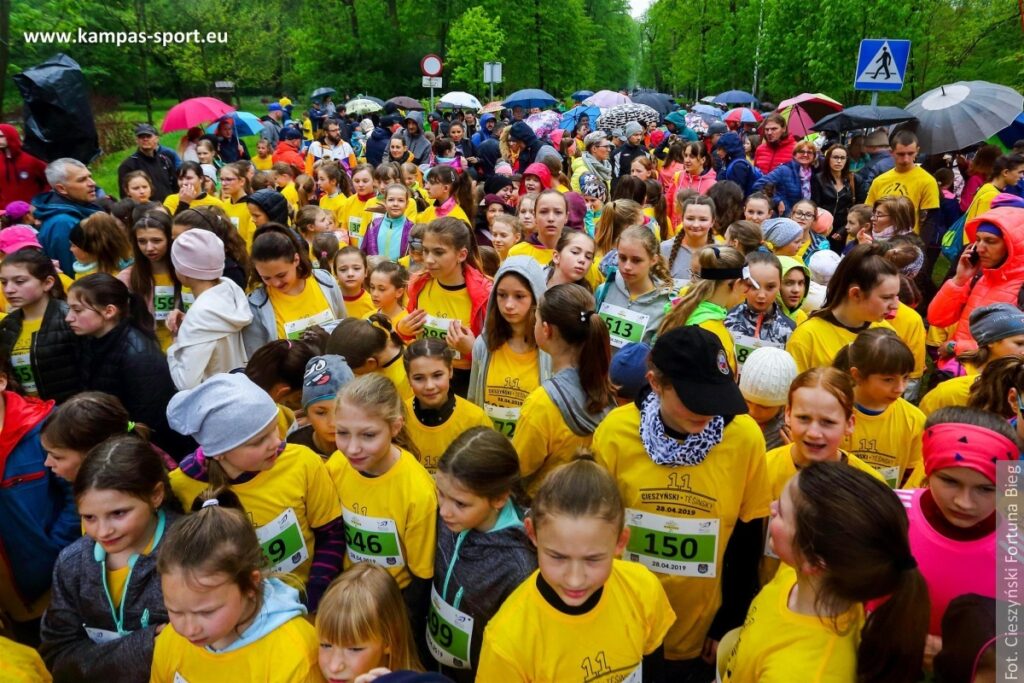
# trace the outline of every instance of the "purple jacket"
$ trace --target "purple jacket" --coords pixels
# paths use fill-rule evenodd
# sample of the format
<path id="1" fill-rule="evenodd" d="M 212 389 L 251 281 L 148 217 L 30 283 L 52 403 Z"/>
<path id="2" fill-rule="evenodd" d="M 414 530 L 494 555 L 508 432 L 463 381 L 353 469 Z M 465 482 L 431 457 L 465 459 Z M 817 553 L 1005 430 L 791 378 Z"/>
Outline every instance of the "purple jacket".
<path id="1" fill-rule="evenodd" d="M 381 255 L 378 250 L 378 235 L 381 225 L 386 216 L 380 216 L 373 219 L 361 242 L 361 249 L 365 255 L 370 256 Z M 399 257 L 407 253 L 409 236 L 414 224 L 410 219 L 405 218 L 399 248 Z"/>

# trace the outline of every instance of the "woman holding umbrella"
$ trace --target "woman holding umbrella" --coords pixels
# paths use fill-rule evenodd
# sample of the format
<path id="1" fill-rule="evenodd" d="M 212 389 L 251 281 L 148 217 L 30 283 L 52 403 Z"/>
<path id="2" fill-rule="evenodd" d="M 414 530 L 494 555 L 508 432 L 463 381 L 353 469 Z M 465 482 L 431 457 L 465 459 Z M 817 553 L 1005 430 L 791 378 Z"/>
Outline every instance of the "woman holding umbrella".
<path id="1" fill-rule="evenodd" d="M 830 147 L 826 152 L 824 162 L 820 171 L 812 176 L 811 187 L 811 198 L 818 207 L 826 209 L 833 214 L 832 232 L 828 236 L 830 248 L 834 251 L 841 254 L 846 241 L 845 229 L 848 211 L 854 202 L 855 192 L 854 177 L 850 170 L 850 153 L 844 146 L 837 144 Z"/>
<path id="2" fill-rule="evenodd" d="M 225 163 L 232 163 L 244 159 L 249 159 L 250 155 L 245 144 L 236 136 L 234 128 L 234 121 L 231 115 L 220 118 L 215 134 L 215 142 L 220 159 Z"/>

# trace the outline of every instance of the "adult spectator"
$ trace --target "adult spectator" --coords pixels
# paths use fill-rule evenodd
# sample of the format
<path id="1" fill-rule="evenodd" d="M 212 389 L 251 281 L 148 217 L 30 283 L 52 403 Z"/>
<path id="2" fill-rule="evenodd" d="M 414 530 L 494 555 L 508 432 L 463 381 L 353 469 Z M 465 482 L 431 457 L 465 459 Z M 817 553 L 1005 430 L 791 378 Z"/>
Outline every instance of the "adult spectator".
<path id="1" fill-rule="evenodd" d="M 473 137 L 479 128 L 475 112 L 467 111 L 462 116 L 466 138 L 472 142 Z"/>
<path id="2" fill-rule="evenodd" d="M 1004 303 L 1019 307 L 1021 302 L 1021 289 L 1024 284 L 1024 212 L 1017 202 L 994 208 L 983 215 L 967 222 L 965 230 L 968 240 L 975 244 L 963 252 L 956 265 L 955 275 L 944 283 L 928 307 L 927 317 L 930 324 L 940 327 L 957 326 L 951 340 L 942 350 L 944 355 L 958 355 L 975 350 L 978 344 L 970 333 L 970 315 L 977 308 L 991 304 Z"/>
<path id="3" fill-rule="evenodd" d="M 339 124 L 336 120 L 329 120 L 325 127 L 325 135 L 323 139 L 315 141 L 310 145 L 308 152 L 313 164 L 323 159 L 334 160 L 350 174 L 356 163 L 355 153 L 351 145 L 342 139 Z"/>
<path id="4" fill-rule="evenodd" d="M 295 127 L 289 126 L 283 128 L 280 134 L 280 139 L 272 156 L 273 162 L 278 163 L 282 162 L 290 164 L 300 171 L 305 167 L 304 160 L 302 156 L 299 152 L 302 142 L 302 133 Z"/>
<path id="5" fill-rule="evenodd" d="M 49 189 L 45 175 L 46 163 L 23 150 L 20 136 L 13 126 L 6 124 L 0 124 L 0 209 L 15 201 L 30 202 L 34 196 Z"/>
<path id="6" fill-rule="evenodd" d="M 282 121 L 284 114 L 284 109 L 279 103 L 275 102 L 268 105 L 268 115 L 262 119 L 263 123 L 263 128 L 260 137 L 269 141 L 272 149 L 276 147 L 279 141 L 281 131 L 283 126 Z"/>
<path id="7" fill-rule="evenodd" d="M 892 140 L 891 153 L 895 163 L 894 168 L 879 175 L 872 181 L 866 200 L 866 204 L 873 205 L 876 200 L 887 195 L 899 195 L 907 197 L 915 207 L 915 232 L 928 241 L 928 235 L 922 233 L 922 227 L 926 224 L 928 211 L 939 208 L 939 195 L 938 186 L 933 176 L 916 165 L 916 159 L 920 150 L 916 134 L 908 130 L 896 132 Z"/>
<path id="8" fill-rule="evenodd" d="M 382 163 L 384 155 L 387 151 L 391 135 L 389 127 L 394 120 L 393 116 L 389 115 L 381 118 L 379 123 L 375 126 L 367 138 L 364 144 L 366 161 L 375 167 Z"/>
<path id="9" fill-rule="evenodd" d="M 523 121 L 517 121 L 511 125 L 508 137 L 508 143 L 510 150 L 518 155 L 514 171 L 522 175 L 530 165 L 536 162 L 543 163 L 544 157 L 553 156 L 561 160 L 561 156 L 555 148 L 539 139 L 531 127 Z"/>
<path id="10" fill-rule="evenodd" d="M 237 137 L 233 118 L 229 115 L 220 118 L 215 134 L 215 142 L 219 159 L 226 164 L 250 158 L 248 150 L 244 142 Z"/>
<path id="11" fill-rule="evenodd" d="M 802 141 L 793 147 L 793 157 L 789 162 L 779 165 L 770 173 L 754 181 L 752 191 L 760 191 L 770 186 L 773 190 L 773 200 L 776 205 L 781 204 L 780 215 L 788 215 L 795 204 L 802 199 L 812 199 L 812 182 L 818 159 L 817 149 L 812 142 Z"/>
<path id="12" fill-rule="evenodd" d="M 69 236 L 73 228 L 82 220 L 99 211 L 100 207 L 93 203 L 96 198 L 96 184 L 88 168 L 78 160 L 70 158 L 61 158 L 50 163 L 46 169 L 46 178 L 52 190 L 35 197 L 32 202 L 36 219 L 40 221 L 39 240 L 48 256 L 59 261 L 63 273 L 73 273 L 74 257 L 71 252 Z"/>
<path id="13" fill-rule="evenodd" d="M 756 150 L 754 164 L 765 174 L 769 173 L 777 167 L 792 160 L 796 139 L 789 134 L 787 121 L 778 113 L 773 113 L 765 118 L 763 125 L 763 142 Z"/>
<path id="14" fill-rule="evenodd" d="M 404 128 L 397 132 L 392 136 L 402 139 L 413 156 L 413 163 L 420 165 L 429 163 L 431 155 L 431 142 L 423 135 L 423 112 L 409 111 L 402 123 Z"/>
<path id="15" fill-rule="evenodd" d="M 723 159 L 715 153 L 715 149 L 719 146 L 719 141 L 726 133 L 730 132 L 727 125 L 721 121 L 714 121 L 709 125 L 704 139 L 704 143 L 709 156 L 712 160 L 712 164 L 717 173 L 721 174 L 724 169 Z M 742 150 L 742 138 L 740 138 L 740 146 Z"/>
<path id="16" fill-rule="evenodd" d="M 828 210 L 833 216 L 833 224 L 828 238 L 832 249 L 840 254 L 846 242 L 846 228 L 848 212 L 853 203 L 855 187 L 850 167 L 850 158 L 848 149 L 841 145 L 837 144 L 830 147 L 826 152 L 822 169 L 812 177 L 811 198 L 819 208 Z"/>
<path id="17" fill-rule="evenodd" d="M 595 131 L 588 134 L 584 140 L 584 153 L 572 162 L 572 170 L 571 189 L 576 192 L 582 192 L 580 183 L 583 175 L 589 173 L 594 175 L 604 186 L 606 196 L 610 196 L 611 192 L 612 168 L 609 159 L 613 144 L 608 140 L 608 136 L 602 131 Z"/>
<path id="18" fill-rule="evenodd" d="M 895 164 L 894 160 L 889 150 L 889 141 L 888 136 L 884 129 L 878 129 L 869 134 L 864 141 L 864 147 L 866 158 L 861 169 L 857 172 L 856 179 L 857 196 L 854 201 L 862 204 L 875 177 L 893 168 Z"/>
<path id="19" fill-rule="evenodd" d="M 613 190 L 620 177 L 631 175 L 631 167 L 634 160 L 647 155 L 644 146 L 644 128 L 639 122 L 631 121 L 625 125 L 622 136 L 624 143 L 617 151 L 613 164 Z"/>
<path id="20" fill-rule="evenodd" d="M 672 141 L 672 136 L 677 136 L 688 142 L 693 141 L 698 141 L 698 137 L 695 131 L 686 124 L 684 111 L 676 110 L 665 116 L 664 123 L 664 127 L 668 134 L 663 137 L 659 144 L 655 146 L 653 153 L 656 158 L 663 161 L 667 155 L 669 146 Z"/>
<path id="21" fill-rule="evenodd" d="M 485 141 L 494 137 L 494 130 L 497 122 L 493 114 L 486 113 L 481 116 L 479 127 L 472 136 L 471 141 L 474 147 L 478 147 Z"/>
<path id="22" fill-rule="evenodd" d="M 118 186 L 122 188 L 121 197 L 126 197 L 123 191 L 125 175 L 133 171 L 145 171 L 152 182 L 151 200 L 161 202 L 169 195 L 178 191 L 175 160 L 161 148 L 157 130 L 152 125 L 143 123 L 135 127 L 137 150 L 122 162 L 118 168 Z"/>

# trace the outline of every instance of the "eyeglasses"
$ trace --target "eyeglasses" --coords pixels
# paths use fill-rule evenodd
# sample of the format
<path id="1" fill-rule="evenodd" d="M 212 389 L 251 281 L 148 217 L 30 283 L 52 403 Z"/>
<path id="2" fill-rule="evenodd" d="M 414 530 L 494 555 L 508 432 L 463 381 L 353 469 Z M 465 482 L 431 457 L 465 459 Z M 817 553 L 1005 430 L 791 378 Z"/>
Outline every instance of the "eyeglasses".
<path id="1" fill-rule="evenodd" d="M 831 158 L 832 161 L 845 162 L 847 158 L 847 157 L 843 156 L 833 155 Z"/>
<path id="2" fill-rule="evenodd" d="M 873 218 L 887 218 L 890 216 L 887 213 L 873 212 L 872 215 Z"/>
<path id="3" fill-rule="evenodd" d="M 794 153 L 799 156 L 802 155 L 812 155 L 816 152 L 814 152 L 810 150 L 799 150 Z"/>
<path id="4" fill-rule="evenodd" d="M 792 212 L 792 217 L 797 218 L 802 218 L 811 219 L 815 218 L 815 214 L 813 212 L 797 211 Z"/>

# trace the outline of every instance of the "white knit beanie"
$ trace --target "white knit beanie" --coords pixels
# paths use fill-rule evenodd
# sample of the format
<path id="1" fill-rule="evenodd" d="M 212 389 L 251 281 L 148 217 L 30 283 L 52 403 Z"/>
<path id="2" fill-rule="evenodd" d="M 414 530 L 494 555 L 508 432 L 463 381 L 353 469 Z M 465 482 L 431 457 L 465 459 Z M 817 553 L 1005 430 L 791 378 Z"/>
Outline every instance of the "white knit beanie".
<path id="1" fill-rule="evenodd" d="M 798 374 L 796 363 L 789 353 L 784 350 L 773 347 L 761 347 L 753 351 L 747 358 L 742 367 L 739 384 L 739 389 L 747 401 L 768 407 L 787 405 L 789 387 Z"/>
<path id="2" fill-rule="evenodd" d="M 821 285 L 828 285 L 841 259 L 840 255 L 829 249 L 816 251 L 810 258 L 808 262 L 808 268 L 810 269 L 813 281 Z"/>

